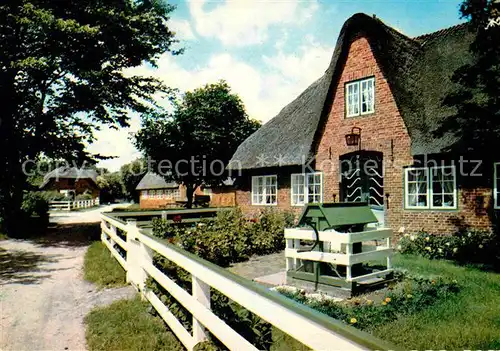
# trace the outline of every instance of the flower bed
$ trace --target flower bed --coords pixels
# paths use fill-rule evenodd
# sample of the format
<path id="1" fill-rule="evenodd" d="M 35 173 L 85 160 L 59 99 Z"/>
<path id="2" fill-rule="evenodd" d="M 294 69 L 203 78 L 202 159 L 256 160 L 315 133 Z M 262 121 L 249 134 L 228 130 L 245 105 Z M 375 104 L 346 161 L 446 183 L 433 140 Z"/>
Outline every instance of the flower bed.
<path id="1" fill-rule="evenodd" d="M 369 331 L 377 326 L 394 320 L 402 316 L 412 314 L 438 301 L 458 292 L 458 286 L 456 281 L 448 281 L 438 277 L 432 278 L 413 276 L 404 271 L 394 272 L 400 282 L 390 286 L 384 291 L 372 295 L 339 302 L 327 297 L 310 297 L 302 290 L 292 290 L 284 288 L 275 289 L 284 295 L 332 317 L 341 320 L 358 328 Z"/>

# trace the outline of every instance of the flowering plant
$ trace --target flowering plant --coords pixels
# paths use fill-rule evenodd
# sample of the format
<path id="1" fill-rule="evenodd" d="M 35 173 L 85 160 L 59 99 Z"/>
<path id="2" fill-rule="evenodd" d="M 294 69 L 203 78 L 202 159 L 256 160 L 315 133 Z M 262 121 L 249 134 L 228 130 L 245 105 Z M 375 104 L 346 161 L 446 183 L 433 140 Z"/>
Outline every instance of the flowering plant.
<path id="1" fill-rule="evenodd" d="M 489 263 L 500 263 L 500 243 L 498 238 L 492 233 L 487 231 L 471 230 L 463 230 L 450 236 L 446 235 L 434 235 L 421 231 L 415 234 L 404 234 L 401 238 L 397 246 L 398 250 L 402 253 L 420 255 L 432 259 L 446 259 L 464 262 Z"/>

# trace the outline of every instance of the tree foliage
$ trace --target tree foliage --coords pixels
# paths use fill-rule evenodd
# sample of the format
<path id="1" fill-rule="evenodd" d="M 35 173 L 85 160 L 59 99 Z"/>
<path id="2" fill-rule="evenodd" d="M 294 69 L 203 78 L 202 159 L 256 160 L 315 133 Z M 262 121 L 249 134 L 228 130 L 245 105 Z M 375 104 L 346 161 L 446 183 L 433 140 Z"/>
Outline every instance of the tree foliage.
<path id="1" fill-rule="evenodd" d="M 141 130 L 136 134 L 135 141 L 136 147 L 149 157 L 156 162 L 155 168 L 160 175 L 164 176 L 166 180 L 174 180 L 184 184 L 187 188 L 188 207 L 191 206 L 193 191 L 202 184 L 213 185 L 218 185 L 228 176 L 224 169 L 239 145 L 260 126 L 260 123 L 249 118 L 246 113 L 242 101 L 237 95 L 232 93 L 226 82 L 221 81 L 215 84 L 210 84 L 186 93 L 181 101 L 175 102 L 173 114 L 150 114 L 143 119 Z"/>
<path id="2" fill-rule="evenodd" d="M 93 140 L 93 131 L 103 125 L 118 127 L 128 126 L 128 112 L 148 113 L 154 109 L 153 93 L 171 93 L 161 82 L 153 78 L 136 76 L 129 69 L 147 62 L 154 66 L 160 55 L 166 52 L 177 54 L 172 48 L 176 41 L 168 26 L 169 15 L 175 7 L 160 0 L 106 0 L 53 1 L 35 0 L 5 0 L 0 3 L 0 92 L 4 103 L 0 112 L 0 206 L 0 216 L 7 220 L 19 209 L 26 178 L 21 166 L 27 159 L 36 160 L 41 154 L 53 159 L 86 160 L 94 158 L 85 151 L 86 143 Z"/>
<path id="3" fill-rule="evenodd" d="M 115 200 L 125 198 L 124 189 L 121 180 L 121 176 L 119 172 L 114 172 L 112 173 L 106 173 L 102 174 L 97 177 L 97 184 L 100 190 L 100 198 L 101 202 L 105 203 L 110 202 L 114 202 Z"/>
<path id="4" fill-rule="evenodd" d="M 469 29 L 476 34 L 475 39 L 470 48 L 474 58 L 473 62 L 465 65 L 455 72 L 452 79 L 459 86 L 458 90 L 448 95 L 445 99 L 444 104 L 456 108 L 456 115 L 450 118 L 436 132 L 441 135 L 451 131 L 459 141 L 453 145 L 450 150 L 462 154 L 474 154 L 486 157 L 491 154 L 491 150 L 497 150 L 500 146 L 500 96 L 499 92 L 500 82 L 500 3 L 496 0 L 465 0 L 460 7 L 461 15 L 468 20 Z"/>
<path id="5" fill-rule="evenodd" d="M 123 187 L 124 195 L 130 200 L 134 200 L 137 204 L 139 201 L 139 196 L 138 192 L 136 188 L 142 178 L 145 174 L 147 170 L 145 159 L 139 158 L 127 164 L 123 165 L 120 169 L 120 176 Z"/>

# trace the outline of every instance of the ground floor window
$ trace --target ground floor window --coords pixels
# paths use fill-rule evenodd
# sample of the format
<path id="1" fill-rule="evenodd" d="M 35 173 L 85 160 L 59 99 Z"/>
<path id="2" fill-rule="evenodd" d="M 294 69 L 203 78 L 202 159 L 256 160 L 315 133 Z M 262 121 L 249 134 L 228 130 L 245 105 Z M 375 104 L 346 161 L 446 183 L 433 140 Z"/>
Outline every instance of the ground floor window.
<path id="1" fill-rule="evenodd" d="M 493 189 L 494 195 L 494 208 L 496 209 L 500 209 L 500 162 L 498 163 L 494 163 L 494 185 Z"/>
<path id="2" fill-rule="evenodd" d="M 322 175 L 321 171 L 316 173 L 311 173 L 291 174 L 291 202 L 292 206 L 301 206 L 307 203 L 322 203 Z"/>
<path id="3" fill-rule="evenodd" d="M 147 190 L 143 190 L 141 193 L 141 197 L 145 199 L 149 198 L 148 197 L 148 192 Z"/>
<path id="4" fill-rule="evenodd" d="M 252 177 L 252 205 L 277 205 L 277 175 L 271 175 L 269 176 L 256 176 Z"/>
<path id="5" fill-rule="evenodd" d="M 409 209 L 456 209 L 457 205 L 456 166 L 442 166 L 436 167 L 406 168 L 404 176 L 405 190 L 405 207 Z"/>

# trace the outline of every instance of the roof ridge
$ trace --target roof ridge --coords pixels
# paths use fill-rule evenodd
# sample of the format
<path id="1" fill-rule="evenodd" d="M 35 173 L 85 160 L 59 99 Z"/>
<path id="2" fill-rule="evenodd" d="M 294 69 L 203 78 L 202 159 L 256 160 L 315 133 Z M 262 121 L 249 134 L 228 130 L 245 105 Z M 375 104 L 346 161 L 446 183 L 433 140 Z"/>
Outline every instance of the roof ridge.
<path id="1" fill-rule="evenodd" d="M 466 27 L 468 23 L 467 22 L 463 22 L 449 27 L 443 28 L 433 32 L 427 33 L 422 34 L 414 37 L 412 39 L 421 41 L 424 40 L 428 40 L 436 37 L 439 36 L 445 35 L 458 29 L 460 29 Z"/>

